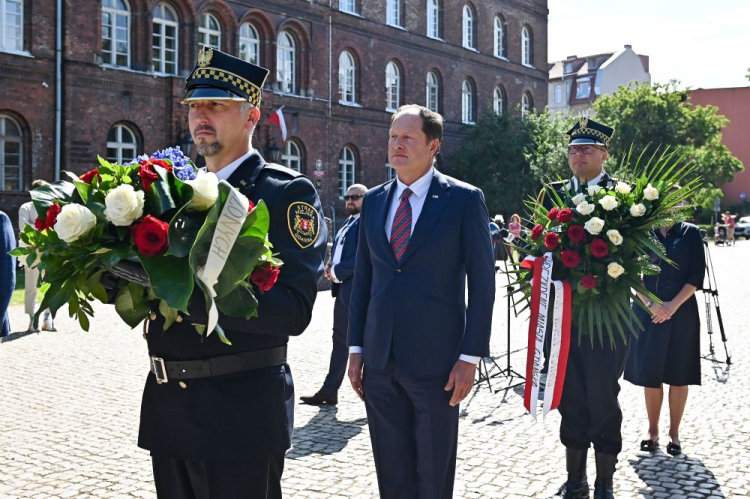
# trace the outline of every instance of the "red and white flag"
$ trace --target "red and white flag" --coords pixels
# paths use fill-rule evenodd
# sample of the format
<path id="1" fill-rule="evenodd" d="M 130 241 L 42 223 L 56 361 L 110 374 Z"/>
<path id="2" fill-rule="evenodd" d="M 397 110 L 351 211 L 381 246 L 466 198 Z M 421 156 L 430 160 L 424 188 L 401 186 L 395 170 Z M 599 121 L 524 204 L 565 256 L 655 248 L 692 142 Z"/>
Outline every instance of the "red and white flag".
<path id="1" fill-rule="evenodd" d="M 270 121 L 280 127 L 281 131 L 282 140 L 282 144 L 286 142 L 287 136 L 287 129 L 284 117 L 282 112 L 283 106 L 274 113 L 270 115 L 269 120 Z"/>

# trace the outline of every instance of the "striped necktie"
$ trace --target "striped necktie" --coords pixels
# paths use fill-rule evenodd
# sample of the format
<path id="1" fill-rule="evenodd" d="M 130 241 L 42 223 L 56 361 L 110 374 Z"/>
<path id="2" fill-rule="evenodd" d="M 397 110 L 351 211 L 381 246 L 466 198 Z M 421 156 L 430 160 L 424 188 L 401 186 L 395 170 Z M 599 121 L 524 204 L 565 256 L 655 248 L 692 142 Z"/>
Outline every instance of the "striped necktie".
<path id="1" fill-rule="evenodd" d="M 409 197 L 413 192 L 407 187 L 402 193 L 400 198 L 400 202 L 395 214 L 392 226 L 390 242 L 396 260 L 400 261 L 408 245 L 411 233 L 412 217 L 412 209 L 409 201 Z"/>

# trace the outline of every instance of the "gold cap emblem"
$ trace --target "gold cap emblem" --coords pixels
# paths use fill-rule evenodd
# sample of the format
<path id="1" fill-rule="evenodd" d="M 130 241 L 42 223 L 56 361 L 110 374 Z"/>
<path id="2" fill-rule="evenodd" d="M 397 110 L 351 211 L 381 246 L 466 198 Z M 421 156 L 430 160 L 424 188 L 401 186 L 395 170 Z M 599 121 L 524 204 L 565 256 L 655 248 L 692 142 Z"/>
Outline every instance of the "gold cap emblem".
<path id="1" fill-rule="evenodd" d="M 579 124 L 581 128 L 586 128 L 588 123 L 588 118 L 586 117 L 581 117 L 579 121 Z"/>
<path id="2" fill-rule="evenodd" d="M 209 47 L 203 46 L 200 50 L 198 56 L 198 65 L 202 68 L 208 66 L 212 58 L 213 54 L 213 49 Z"/>

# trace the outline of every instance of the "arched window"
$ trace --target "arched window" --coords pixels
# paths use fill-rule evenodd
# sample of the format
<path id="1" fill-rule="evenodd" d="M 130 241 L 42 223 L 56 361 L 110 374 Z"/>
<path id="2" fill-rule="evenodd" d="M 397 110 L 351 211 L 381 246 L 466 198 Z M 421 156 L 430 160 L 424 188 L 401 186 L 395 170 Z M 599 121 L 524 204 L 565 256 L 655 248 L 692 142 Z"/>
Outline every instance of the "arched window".
<path id="1" fill-rule="evenodd" d="M 495 57 L 506 58 L 506 30 L 505 23 L 504 19 L 500 16 L 496 16 L 494 23 L 494 53 Z"/>
<path id="2" fill-rule="evenodd" d="M 527 114 L 533 111 L 533 100 L 531 96 L 528 92 L 524 92 L 522 96 L 521 107 L 521 114 L 522 118 L 525 118 Z"/>
<path id="3" fill-rule="evenodd" d="M 24 4 L 23 0 L 0 0 L 0 50 L 19 51 L 23 50 L 23 20 Z"/>
<path id="4" fill-rule="evenodd" d="M 125 125 L 117 124 L 110 129 L 107 138 L 107 160 L 110 162 L 116 162 L 121 164 L 129 161 L 136 157 L 137 145 L 136 137 L 133 131 Z"/>
<path id="5" fill-rule="evenodd" d="M 102 60 L 103 64 L 119 67 L 130 67 L 130 32 L 131 18 L 129 6 L 124 0 L 102 0 Z"/>
<path id="6" fill-rule="evenodd" d="M 22 130 L 20 126 L 14 119 L 9 116 L 0 114 L 0 190 L 9 191 L 18 191 L 22 190 L 23 182 L 22 174 L 23 168 L 22 146 L 23 142 Z"/>
<path id="7" fill-rule="evenodd" d="M 475 14 L 473 9 L 469 4 L 463 6 L 463 47 L 471 49 L 476 49 L 476 35 Z"/>
<path id="8" fill-rule="evenodd" d="M 339 60 L 339 83 L 340 101 L 347 103 L 356 103 L 356 65 L 355 60 L 351 53 L 347 51 L 343 51 L 340 55 Z"/>
<path id="9" fill-rule="evenodd" d="M 500 86 L 495 88 L 493 96 L 493 108 L 496 114 L 500 115 L 504 114 L 506 107 L 506 100 L 505 93 L 504 89 Z"/>
<path id="10" fill-rule="evenodd" d="M 221 27 L 215 16 L 211 14 L 202 14 L 199 30 L 199 38 L 200 44 L 221 50 Z"/>
<path id="11" fill-rule="evenodd" d="M 158 73 L 173 75 L 177 74 L 178 70 L 178 29 L 179 27 L 178 18 L 174 10 L 168 5 L 164 3 L 159 3 L 155 9 L 153 15 L 152 59 L 154 71 Z"/>
<path id="12" fill-rule="evenodd" d="M 256 65 L 260 65 L 260 38 L 257 29 L 250 23 L 243 23 L 240 29 L 239 46 L 239 58 Z"/>
<path id="13" fill-rule="evenodd" d="M 399 67 L 395 62 L 392 61 L 387 64 L 385 75 L 386 97 L 386 111 L 395 111 L 400 105 L 400 100 L 401 79 Z"/>
<path id="14" fill-rule="evenodd" d="M 440 39 L 441 37 L 441 29 L 440 0 L 427 0 L 427 36 L 431 38 Z"/>
<path id="15" fill-rule="evenodd" d="M 472 82 L 468 80 L 464 80 L 462 86 L 462 122 L 466 124 L 475 124 L 475 94 Z"/>
<path id="16" fill-rule="evenodd" d="M 392 26 L 403 27 L 403 22 L 401 14 L 401 0 L 386 0 L 387 2 L 386 8 L 387 20 L 387 24 Z"/>
<path id="17" fill-rule="evenodd" d="M 277 43 L 277 82 L 279 83 L 281 92 L 292 94 L 296 93 L 296 50 L 295 41 L 292 35 L 287 31 L 281 31 L 278 36 Z"/>
<path id="18" fill-rule="evenodd" d="M 285 143 L 281 159 L 282 165 L 302 173 L 302 165 L 303 161 L 301 149 L 295 140 L 290 139 Z"/>
<path id="19" fill-rule="evenodd" d="M 339 158 L 339 198 L 342 199 L 349 187 L 355 183 L 356 156 L 351 147 L 345 146 L 341 151 Z"/>
<path id="20" fill-rule="evenodd" d="M 439 112 L 440 88 L 439 78 L 435 72 L 431 71 L 427 73 L 426 84 L 426 107 L 435 112 Z"/>
<path id="21" fill-rule="evenodd" d="M 522 41 L 521 45 L 522 51 L 522 64 L 529 66 L 533 66 L 533 42 L 530 30 L 526 25 L 522 29 Z"/>

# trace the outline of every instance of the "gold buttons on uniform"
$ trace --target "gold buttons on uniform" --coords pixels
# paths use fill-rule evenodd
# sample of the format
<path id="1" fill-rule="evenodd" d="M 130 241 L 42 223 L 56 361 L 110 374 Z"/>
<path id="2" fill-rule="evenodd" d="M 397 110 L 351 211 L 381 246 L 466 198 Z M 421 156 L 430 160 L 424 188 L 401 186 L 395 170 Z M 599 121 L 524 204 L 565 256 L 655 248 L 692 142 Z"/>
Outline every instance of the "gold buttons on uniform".
<path id="1" fill-rule="evenodd" d="M 188 388 L 187 387 L 187 384 L 185 382 L 181 381 L 180 380 L 179 385 L 180 387 L 184 389 Z"/>

